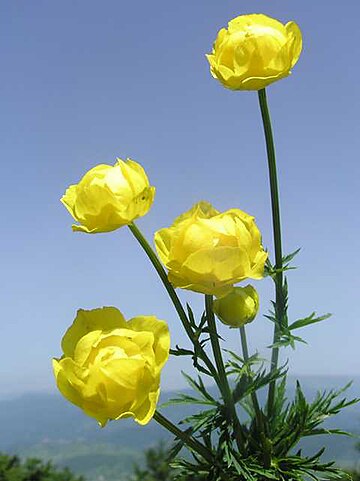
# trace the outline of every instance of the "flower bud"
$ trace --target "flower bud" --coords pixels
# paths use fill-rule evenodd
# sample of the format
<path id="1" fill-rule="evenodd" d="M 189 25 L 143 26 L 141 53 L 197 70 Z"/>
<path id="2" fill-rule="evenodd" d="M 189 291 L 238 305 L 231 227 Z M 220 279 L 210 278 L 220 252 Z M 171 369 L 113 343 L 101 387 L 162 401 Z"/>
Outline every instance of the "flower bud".
<path id="1" fill-rule="evenodd" d="M 289 75 L 292 68 L 298 60 L 302 49 L 302 34 L 296 22 L 289 22 L 285 25 L 277 20 L 262 14 L 239 15 L 228 23 L 228 29 L 223 28 L 219 32 L 213 47 L 212 53 L 207 55 L 212 76 L 221 82 L 225 88 L 236 90 L 259 90 L 276 81 Z"/>
<path id="2" fill-rule="evenodd" d="M 225 324 L 231 327 L 236 328 L 241 327 L 247 323 L 249 323 L 254 319 L 258 312 L 259 306 L 259 297 L 257 292 L 253 286 L 248 285 L 245 287 L 235 287 L 225 296 L 215 300 L 213 306 L 214 311 L 218 318 Z"/>
<path id="3" fill-rule="evenodd" d="M 155 194 L 155 188 L 149 185 L 149 181 L 143 168 L 137 163 L 129 159 L 125 161 L 118 159 L 114 166 L 100 164 L 88 171 L 78 184 L 69 186 L 61 200 L 70 213 L 81 225 L 72 225 L 73 230 L 89 233 L 108 232 L 129 224 L 135 219 L 144 215 L 150 210 Z"/>

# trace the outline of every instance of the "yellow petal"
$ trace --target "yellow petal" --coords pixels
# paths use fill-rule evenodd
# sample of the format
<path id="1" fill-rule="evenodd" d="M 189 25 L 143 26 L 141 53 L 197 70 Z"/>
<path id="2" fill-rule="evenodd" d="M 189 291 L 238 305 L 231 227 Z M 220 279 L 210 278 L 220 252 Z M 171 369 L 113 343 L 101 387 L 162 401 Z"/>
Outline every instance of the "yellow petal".
<path id="1" fill-rule="evenodd" d="M 285 25 L 277 20 L 262 14 L 251 14 L 249 15 L 240 15 L 229 22 L 228 29 L 222 29 L 218 34 L 212 53 L 207 56 L 210 66 L 211 74 L 221 82 L 224 87 L 234 90 L 259 90 L 276 81 L 289 75 L 290 70 L 297 61 L 301 51 L 301 33 L 298 27 L 293 21 Z"/>
<path id="2" fill-rule="evenodd" d="M 113 166 L 101 164 L 89 170 L 76 186 L 70 186 L 61 200 L 73 217 L 81 225 L 74 225 L 72 230 L 90 233 L 109 232 L 130 223 L 135 219 L 146 214 L 153 203 L 155 192 L 155 188 L 149 185 L 149 181 L 143 168 L 134 161 L 130 160 L 125 161 L 118 159 L 117 163 Z"/>
<path id="3" fill-rule="evenodd" d="M 66 191 L 65 193 L 60 200 L 67 209 L 71 215 L 75 218 L 74 215 L 74 207 L 76 199 L 76 192 L 77 186 L 75 185 L 71 185 Z"/>
<path id="4" fill-rule="evenodd" d="M 289 55 L 291 59 L 291 68 L 296 64 L 300 56 L 302 49 L 302 34 L 300 29 L 295 22 L 288 22 L 285 27 L 287 31 L 290 41 L 289 46 Z"/>
<path id="5" fill-rule="evenodd" d="M 65 356 L 73 357 L 74 353 L 75 347 L 79 339 L 91 331 L 102 330 L 109 330 L 117 328 L 126 327 L 126 322 L 120 311 L 114 307 L 105 307 L 91 310 L 84 310 L 82 309 L 78 310 L 77 315 L 72 325 L 66 332 L 62 341 L 62 348 Z"/>
<path id="6" fill-rule="evenodd" d="M 153 345 L 152 347 L 155 354 L 155 359 L 158 369 L 162 368 L 168 359 L 170 347 L 170 335 L 167 323 L 158 319 L 154 316 L 138 316 L 128 321 L 128 328 L 139 332 L 151 332 L 153 335 Z"/>
<path id="7" fill-rule="evenodd" d="M 149 393 L 148 398 L 134 413 L 134 418 L 137 423 L 141 425 L 146 425 L 151 420 L 154 415 L 159 397 L 160 393 L 160 388 L 157 391 Z"/>
<path id="8" fill-rule="evenodd" d="M 173 235 L 173 231 L 169 228 L 163 228 L 156 232 L 154 236 L 154 241 L 157 252 L 163 264 L 167 265 L 169 258 L 169 252 L 171 247 L 171 243 Z"/>
<path id="9" fill-rule="evenodd" d="M 81 395 L 81 391 L 84 385 L 85 372 L 70 359 L 68 358 L 64 358 L 62 359 L 53 359 L 53 368 L 57 386 L 62 395 L 68 400 L 81 408 L 83 404 L 83 400 Z"/>

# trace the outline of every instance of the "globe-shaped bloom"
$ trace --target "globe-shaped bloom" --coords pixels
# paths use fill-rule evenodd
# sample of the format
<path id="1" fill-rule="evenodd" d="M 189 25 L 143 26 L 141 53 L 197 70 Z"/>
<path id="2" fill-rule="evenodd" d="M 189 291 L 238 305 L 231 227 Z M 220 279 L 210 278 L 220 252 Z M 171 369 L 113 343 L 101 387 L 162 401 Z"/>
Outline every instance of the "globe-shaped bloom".
<path id="1" fill-rule="evenodd" d="M 218 211 L 207 202 L 199 202 L 188 211 L 178 217 L 170 227 L 159 230 L 155 235 L 155 244 L 159 257 L 168 270 L 168 277 L 173 286 L 208 294 L 221 295 L 229 291 L 233 285 L 247 278 L 258 279 L 262 278 L 267 254 L 264 250 L 261 243 L 261 235 L 253 217 L 238 209 L 231 209 L 222 213 Z"/>
<path id="2" fill-rule="evenodd" d="M 301 32 L 297 24 L 291 21 L 284 25 L 277 20 L 262 14 L 240 15 L 229 22 L 227 29 L 223 28 L 219 31 L 211 54 L 206 55 L 210 65 L 210 70 L 213 77 L 220 81 L 224 87 L 234 90 L 259 90 L 280 79 L 288 76 L 299 58 L 302 48 L 302 37 Z"/>
<path id="3" fill-rule="evenodd" d="M 160 391 L 160 373 L 169 356 L 170 338 L 167 324 L 153 316 L 138 316 L 126 322 L 120 311 L 112 306 L 91 310 L 79 310 L 72 325 L 65 334 L 62 341 L 63 357 L 53 360 L 53 368 L 58 388 L 65 398 L 82 409 L 86 414 L 98 420 L 102 427 L 110 420 L 132 417 L 141 425 L 147 424 L 154 415 Z"/>
<path id="4" fill-rule="evenodd" d="M 87 172 L 78 184 L 69 186 L 61 200 L 73 217 L 80 225 L 72 225 L 73 230 L 91 233 L 108 232 L 129 224 L 137 218 L 145 215 L 152 205 L 155 193 L 155 187 L 150 186 L 148 178 L 143 168 L 136 162 L 129 159 L 125 161 L 118 159 L 114 166 L 102 164 L 98 165 Z"/>

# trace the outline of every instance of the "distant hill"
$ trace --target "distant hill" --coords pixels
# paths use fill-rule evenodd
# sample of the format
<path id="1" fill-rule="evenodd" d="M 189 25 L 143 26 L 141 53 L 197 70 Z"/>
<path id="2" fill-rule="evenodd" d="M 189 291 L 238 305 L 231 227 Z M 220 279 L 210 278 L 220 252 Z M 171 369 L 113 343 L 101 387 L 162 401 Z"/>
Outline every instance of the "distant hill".
<path id="1" fill-rule="evenodd" d="M 124 475 L 130 471 L 134 461 L 140 460 L 144 449 L 155 444 L 161 439 L 172 439 L 154 420 L 145 427 L 141 427 L 131 420 L 123 420 L 119 422 L 112 422 L 102 429 L 97 425 L 96 421 L 87 417 L 77 408 L 66 401 L 58 394 L 27 394 L 15 399 L 0 401 L 0 451 L 26 456 L 35 456 L 45 460 L 50 459 L 60 466 L 67 466 L 76 473 L 83 474 L 90 480 L 121 481 Z M 354 447 L 357 439 L 337 436 L 327 436 L 307 439 L 303 446 L 305 451 L 313 452 L 326 444 L 327 450 L 324 459 L 334 459 L 340 464 L 352 467 L 360 460 L 360 456 Z M 350 379 L 342 377 L 303 377 L 301 381 L 303 389 L 309 398 L 313 397 L 318 389 L 338 388 L 344 386 Z M 349 408 L 328 422 L 329 427 L 338 427 L 360 436 L 360 405 Z M 173 406 L 162 411 L 175 422 L 189 412 L 189 407 Z M 360 378 L 356 378 L 346 397 L 360 397 Z M 174 392 L 162 394 L 162 402 L 174 396 Z M 289 386 L 294 385 L 296 380 L 289 377 Z"/>

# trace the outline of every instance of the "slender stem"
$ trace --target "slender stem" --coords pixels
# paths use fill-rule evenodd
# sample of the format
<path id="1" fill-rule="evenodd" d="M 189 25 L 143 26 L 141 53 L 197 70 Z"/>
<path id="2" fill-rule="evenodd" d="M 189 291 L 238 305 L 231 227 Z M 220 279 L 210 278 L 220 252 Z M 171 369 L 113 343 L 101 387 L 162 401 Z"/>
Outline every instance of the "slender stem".
<path id="1" fill-rule="evenodd" d="M 203 349 L 199 341 L 195 336 L 186 313 L 173 287 L 169 281 L 166 272 L 157 256 L 141 232 L 135 224 L 136 223 L 131 223 L 128 227 L 143 249 L 154 267 L 160 278 L 176 310 L 186 332 L 189 338 L 196 349 L 200 357 L 214 378 L 216 378 L 216 370 L 212 362 Z"/>
<path id="2" fill-rule="evenodd" d="M 248 350 L 246 334 L 245 328 L 246 327 L 242 326 L 240 328 L 240 333 L 241 343 L 244 359 L 247 362 L 249 359 L 249 354 Z"/>
<path id="3" fill-rule="evenodd" d="M 192 437 L 187 433 L 181 430 L 169 420 L 159 412 L 155 411 L 153 418 L 163 427 L 173 434 L 179 439 L 183 441 L 185 445 L 186 445 L 203 457 L 209 464 L 211 467 L 214 463 L 219 468 L 219 472 L 220 478 L 224 481 L 228 481 L 229 477 L 228 472 L 223 471 L 222 467 L 205 446 Z"/>
<path id="4" fill-rule="evenodd" d="M 263 414 L 260 407 L 256 393 L 254 391 L 251 395 L 252 401 L 254 408 L 257 424 L 259 431 L 262 444 L 264 449 L 263 456 L 265 466 L 270 466 L 270 462 L 271 460 L 267 442 L 263 417 Z M 245 327 L 241 325 L 240 330 L 240 336 L 243 355 L 245 362 L 248 362 L 249 356 Z"/>
<path id="5" fill-rule="evenodd" d="M 174 424 L 159 412 L 155 411 L 153 418 L 161 425 L 166 429 L 173 434 L 179 439 L 183 441 L 186 445 L 199 454 L 208 462 L 213 465 L 213 458 L 211 453 L 207 450 L 205 446 L 200 443 L 195 439 L 180 429 Z"/>
<path id="6" fill-rule="evenodd" d="M 275 151 L 270 117 L 265 89 L 258 90 L 259 101 L 262 118 L 265 137 L 268 163 L 271 198 L 274 243 L 275 255 L 275 267 L 276 271 L 275 278 L 275 287 L 276 291 L 275 304 L 275 320 L 273 343 L 275 344 L 278 340 L 281 324 L 283 321 L 285 312 L 283 291 L 282 252 L 281 230 L 280 209 L 277 175 Z M 275 380 L 270 383 L 269 387 L 267 407 L 267 411 L 270 415 L 273 407 L 276 385 Z M 275 371 L 278 365 L 279 351 L 279 347 L 273 347 L 271 358 L 271 371 Z"/>
<path id="7" fill-rule="evenodd" d="M 241 452 L 242 446 L 244 442 L 244 438 L 241 426 L 237 415 L 231 390 L 228 381 L 223 360 L 218 336 L 216 327 L 216 323 L 213 308 L 213 297 L 210 295 L 205 295 L 205 303 L 206 315 L 212 348 L 217 368 L 219 381 L 218 384 L 220 390 L 227 410 L 229 422 L 233 424 L 236 436 L 236 440 L 239 451 Z"/>
<path id="8" fill-rule="evenodd" d="M 254 391 L 251 395 L 258 424 L 258 427 L 262 430 L 260 431 L 264 431 L 263 421 L 262 414 L 256 393 Z M 245 362 L 248 362 L 249 358 L 249 354 L 248 350 L 246 334 L 245 328 L 246 327 L 242 326 L 240 328 L 240 332 L 241 344 L 244 358 Z"/>

